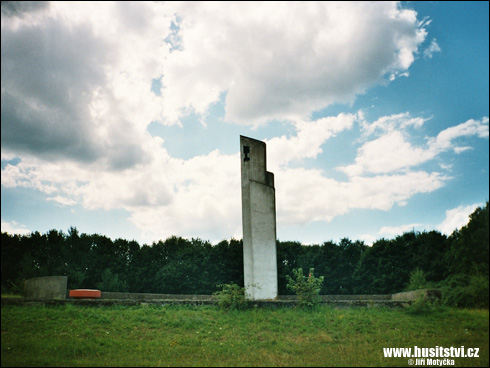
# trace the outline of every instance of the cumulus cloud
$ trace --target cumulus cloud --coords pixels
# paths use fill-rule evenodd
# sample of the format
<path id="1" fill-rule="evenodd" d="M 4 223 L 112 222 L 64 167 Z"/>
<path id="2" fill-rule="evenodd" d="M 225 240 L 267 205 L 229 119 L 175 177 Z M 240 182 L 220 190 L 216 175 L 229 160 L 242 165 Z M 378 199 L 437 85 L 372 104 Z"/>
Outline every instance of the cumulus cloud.
<path id="1" fill-rule="evenodd" d="M 312 112 L 335 102 L 348 103 L 374 84 L 382 82 L 385 77 L 405 73 L 414 60 L 414 56 L 427 33 L 417 20 L 415 11 L 400 8 L 396 2 L 264 2 L 246 6 L 239 2 L 211 3 L 182 2 L 170 4 L 177 16 L 179 48 L 168 56 L 164 65 L 162 94 L 169 103 L 165 105 L 165 117 L 170 121 L 177 120 L 190 109 L 202 114 L 210 104 L 218 100 L 221 92 L 226 91 L 226 120 L 241 124 L 257 125 L 273 119 L 284 120 L 308 120 Z M 186 75 L 186 79 L 178 78 L 182 74 Z"/>
<path id="2" fill-rule="evenodd" d="M 10 234 L 14 234 L 27 235 L 31 233 L 31 231 L 27 229 L 25 225 L 20 224 L 15 221 L 7 221 L 1 220 L 1 230 L 2 232 L 6 232 Z"/>
<path id="3" fill-rule="evenodd" d="M 463 123 L 448 128 L 442 131 L 435 137 L 426 138 L 426 144 L 422 146 L 416 146 L 410 142 L 410 135 L 407 128 L 422 126 L 427 119 L 413 118 L 408 113 L 382 117 L 370 125 L 367 121 L 362 123 L 365 142 L 358 150 L 354 164 L 336 168 L 352 177 L 360 175 L 396 172 L 402 170 L 407 170 L 433 159 L 441 153 L 450 150 L 459 153 L 466 151 L 469 147 L 461 147 L 457 145 L 457 138 L 473 136 L 480 138 L 488 138 L 489 132 L 488 117 L 484 117 L 480 120 L 471 119 Z"/>
<path id="4" fill-rule="evenodd" d="M 469 221 L 470 215 L 474 212 L 476 208 L 484 206 L 484 203 L 479 203 L 466 206 L 460 206 L 446 211 L 446 216 L 444 220 L 436 227 L 438 231 L 444 234 L 449 235 L 454 231 L 466 225 Z"/>
<path id="5" fill-rule="evenodd" d="M 7 188 L 20 187 L 31 188 L 45 193 L 50 201 L 69 206 L 78 203 L 88 210 L 103 209 L 108 210 L 123 209 L 128 212 L 129 220 L 143 233 L 143 239 L 148 242 L 174 235 L 220 240 L 231 235 L 241 238 L 240 189 L 239 155 L 225 155 L 216 150 L 204 155 L 185 160 L 171 157 L 161 145 L 161 140 L 157 138 L 147 141 L 152 157 L 147 162 L 121 171 L 105 170 L 96 163 L 89 165 L 68 160 L 53 162 L 45 161 L 32 157 L 25 158 L 16 165 L 7 164 L 2 170 L 2 186 Z"/>
<path id="6" fill-rule="evenodd" d="M 330 221 L 335 217 L 345 214 L 354 209 L 369 209 L 388 210 L 397 204 L 404 205 L 407 199 L 415 194 L 431 192 L 443 186 L 448 178 L 440 173 L 429 173 L 422 171 L 391 175 L 379 175 L 371 177 L 355 177 L 348 181 L 338 181 L 326 177 L 321 170 L 296 168 L 275 172 L 278 215 L 278 222 L 284 225 L 296 223 L 305 223 L 309 221 Z"/>
<path id="7" fill-rule="evenodd" d="M 152 120 L 160 118 L 161 102 L 150 90 L 151 79 L 161 75 L 160 63 L 166 48 L 156 43 L 168 28 L 164 16 L 152 15 L 161 13 L 159 4 L 149 3 L 139 4 L 136 9 L 133 4 L 119 3 L 85 3 L 81 4 L 57 2 L 51 4 L 49 12 L 43 12 L 42 17 L 34 21 L 28 17 L 2 17 L 2 59 L 1 64 L 2 86 L 2 105 L 1 128 L 2 152 L 13 152 L 33 155 L 51 160 L 70 159 L 87 163 L 104 160 L 107 167 L 118 170 L 138 164 L 147 158 L 141 147 L 145 137 L 146 127 Z M 132 22 L 128 22 L 128 13 L 132 13 Z"/>
<path id="8" fill-rule="evenodd" d="M 2 29 L 2 69 L 2 110 L 1 114 L 2 144 L 3 148 L 43 155 L 63 155 L 91 161 L 100 154 L 100 148 L 94 135 L 94 123 L 90 118 L 87 111 L 93 89 L 108 82 L 101 71 L 105 63 L 103 53 L 105 45 L 93 37 L 89 28 L 84 27 L 67 30 L 65 25 L 55 20 L 47 20 L 43 25 L 43 32 L 36 26 L 28 26 L 12 31 Z M 101 57 L 90 57 L 101 54 Z"/>
<path id="9" fill-rule="evenodd" d="M 440 132 L 435 138 L 431 138 L 428 143 L 430 150 L 435 154 L 452 148 L 457 153 L 463 152 L 468 147 L 459 147 L 454 144 L 454 140 L 461 137 L 475 136 L 481 138 L 489 138 L 489 117 L 485 117 L 480 120 L 475 120 L 471 119 L 463 123 L 446 129 Z"/>
<path id="10" fill-rule="evenodd" d="M 299 121 L 294 124 L 296 136 L 287 137 L 287 136 L 276 137 L 266 141 L 270 153 L 268 155 L 269 169 L 275 170 L 279 167 L 297 161 L 307 158 L 316 158 L 318 154 L 322 152 L 322 146 L 326 141 L 342 131 L 347 130 L 352 128 L 353 124 L 357 119 L 357 115 L 353 114 L 344 114 L 342 113 L 335 117 L 327 117 L 312 121 Z"/>
<path id="11" fill-rule="evenodd" d="M 88 163 L 104 160 L 108 167 L 118 171 L 149 159 L 142 148 L 147 126 L 155 120 L 163 124 L 174 124 L 191 111 L 205 116 L 211 105 L 225 95 L 225 120 L 236 123 L 257 125 L 272 119 L 307 121 L 312 112 L 335 102 L 348 102 L 390 74 L 406 71 L 413 61 L 413 56 L 425 38 L 426 30 L 416 21 L 416 13 L 392 2 L 322 3 L 285 2 L 245 4 L 239 3 L 157 2 L 54 2 L 49 6 L 35 2 L 14 2 L 2 6 L 2 152 L 21 152 L 54 160 L 67 157 Z M 153 93 L 150 87 L 153 80 L 161 80 L 161 93 Z"/>

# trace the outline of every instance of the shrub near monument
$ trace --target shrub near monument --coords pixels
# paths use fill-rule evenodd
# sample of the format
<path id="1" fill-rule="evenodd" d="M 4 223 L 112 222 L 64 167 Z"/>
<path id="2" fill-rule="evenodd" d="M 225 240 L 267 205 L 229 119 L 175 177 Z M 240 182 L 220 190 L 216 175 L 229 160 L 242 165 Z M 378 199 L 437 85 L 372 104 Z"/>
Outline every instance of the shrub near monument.
<path id="1" fill-rule="evenodd" d="M 320 302 L 319 294 L 322 287 L 325 278 L 321 275 L 318 279 L 314 275 L 314 268 L 310 268 L 309 272 L 308 277 L 304 277 L 302 268 L 297 269 L 293 269 L 294 279 L 287 275 L 288 282 L 287 287 L 297 295 L 299 300 L 299 306 L 304 307 L 312 307 L 316 304 Z"/>

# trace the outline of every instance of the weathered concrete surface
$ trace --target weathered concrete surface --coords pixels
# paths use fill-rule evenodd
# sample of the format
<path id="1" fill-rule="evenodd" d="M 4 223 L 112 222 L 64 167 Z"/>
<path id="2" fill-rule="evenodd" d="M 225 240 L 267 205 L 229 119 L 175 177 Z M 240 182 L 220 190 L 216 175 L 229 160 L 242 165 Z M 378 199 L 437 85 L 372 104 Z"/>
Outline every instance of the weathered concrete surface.
<path id="1" fill-rule="evenodd" d="M 388 301 L 392 300 L 392 294 L 361 294 L 357 295 L 319 295 L 321 302 L 342 301 L 362 301 L 366 302 L 373 301 Z M 277 298 L 280 300 L 298 300 L 298 297 L 295 295 L 281 295 Z"/>
<path id="2" fill-rule="evenodd" d="M 1 298 L 1 305 L 15 305 L 19 306 L 40 305 L 52 306 L 69 304 L 73 305 L 92 306 L 112 306 L 117 305 L 126 306 L 149 305 L 213 305 L 218 303 L 216 301 L 208 300 L 164 300 L 166 299 L 146 300 L 120 299 L 49 299 L 35 299 L 13 298 Z"/>
<path id="3" fill-rule="evenodd" d="M 420 297 L 427 301 L 433 301 L 440 300 L 442 295 L 441 290 L 437 289 L 421 289 L 417 290 L 393 294 L 391 299 L 394 301 L 414 301 Z"/>
<path id="4" fill-rule="evenodd" d="M 26 298 L 37 299 L 65 299 L 67 291 L 67 284 L 68 276 L 47 276 L 45 277 L 39 277 L 35 278 L 27 279 L 24 284 L 24 294 Z"/>
<path id="5" fill-rule="evenodd" d="M 167 294 L 145 293 L 136 293 L 114 292 L 101 292 L 101 299 L 136 300 L 144 301 L 151 300 L 171 300 L 194 301 L 213 301 L 217 300 L 216 296 L 212 295 L 198 295 L 176 294 Z"/>
<path id="6" fill-rule="evenodd" d="M 241 158 L 241 182 L 242 204 L 243 247 L 244 263 L 244 281 L 247 298 L 253 300 L 271 300 L 276 298 L 278 294 L 276 243 L 276 221 L 274 175 L 266 170 L 266 143 L 248 137 L 240 136 Z"/>
<path id="7" fill-rule="evenodd" d="M 108 306 L 119 305 L 126 306 L 149 305 L 217 305 L 218 301 L 207 296 L 203 299 L 196 298 L 180 299 L 130 299 L 67 299 L 37 299 L 15 298 L 1 298 L 1 305 L 15 305 L 20 306 L 41 305 L 52 306 L 69 304 L 87 306 Z M 372 308 L 379 307 L 404 307 L 412 303 L 405 301 L 348 299 L 350 300 L 334 300 L 322 301 L 321 304 L 331 306 L 337 308 L 362 307 Z M 271 308 L 290 307 L 294 307 L 298 305 L 298 301 L 294 299 L 283 299 L 280 297 L 275 300 L 258 300 L 253 302 L 253 306 Z"/>
<path id="8" fill-rule="evenodd" d="M 184 305 L 216 305 L 218 301 L 215 295 L 194 295 L 172 294 L 137 293 L 102 292 L 101 298 L 97 299 L 44 299 L 22 298 L 1 298 L 1 305 L 57 305 L 70 304 L 90 306 L 135 305 L 166 305 L 171 304 Z M 440 298 L 440 290 L 436 289 L 425 289 L 412 292 L 406 292 L 394 294 L 341 295 L 320 295 L 320 303 L 337 308 L 362 307 L 372 308 L 379 307 L 405 307 L 411 304 L 421 295 L 432 300 Z M 254 306 L 275 308 L 278 307 L 295 307 L 298 303 L 298 297 L 293 295 L 280 295 L 274 300 L 258 300 L 254 301 Z"/>

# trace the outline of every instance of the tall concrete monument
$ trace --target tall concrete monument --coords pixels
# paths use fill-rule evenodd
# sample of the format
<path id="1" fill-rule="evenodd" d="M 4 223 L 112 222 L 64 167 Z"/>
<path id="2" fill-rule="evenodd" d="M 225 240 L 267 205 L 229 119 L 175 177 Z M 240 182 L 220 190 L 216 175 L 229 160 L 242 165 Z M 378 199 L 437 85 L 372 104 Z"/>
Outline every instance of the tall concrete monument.
<path id="1" fill-rule="evenodd" d="M 244 280 L 247 297 L 252 300 L 260 300 L 275 299 L 278 294 L 278 290 L 276 246 L 276 221 L 274 175 L 266 170 L 266 144 L 261 141 L 246 137 L 240 135 L 241 157 L 241 182 L 242 204 L 243 247 L 244 263 Z"/>

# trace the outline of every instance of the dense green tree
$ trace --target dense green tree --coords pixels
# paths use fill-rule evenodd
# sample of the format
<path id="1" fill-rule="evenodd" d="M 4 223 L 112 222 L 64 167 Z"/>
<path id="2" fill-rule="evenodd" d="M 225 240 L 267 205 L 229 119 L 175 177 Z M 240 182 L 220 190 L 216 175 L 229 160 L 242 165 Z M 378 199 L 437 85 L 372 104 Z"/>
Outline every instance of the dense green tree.
<path id="1" fill-rule="evenodd" d="M 101 281 L 96 284 L 97 289 L 112 292 L 129 292 L 129 287 L 125 280 L 120 279 L 119 274 L 111 272 L 111 269 L 105 269 L 102 273 L 101 277 Z"/>
<path id="2" fill-rule="evenodd" d="M 390 241 L 385 239 L 379 239 L 369 248 L 361 254 L 360 260 L 353 274 L 356 285 L 354 290 L 356 294 L 367 294 L 384 293 L 386 288 L 383 276 L 385 273 L 391 270 L 391 264 L 387 266 L 384 264 L 387 250 L 390 246 Z"/>
<path id="3" fill-rule="evenodd" d="M 232 282 L 242 287 L 244 286 L 243 263 L 243 245 L 241 240 L 232 239 L 229 241 L 225 240 L 210 248 L 210 258 L 206 261 L 208 266 L 208 267 L 202 277 L 209 279 L 208 286 L 213 289 L 213 292 L 221 289 L 218 285 L 230 284 Z"/>
<path id="4" fill-rule="evenodd" d="M 324 242 L 320 250 L 322 262 L 315 267 L 316 273 L 323 276 L 325 281 L 320 294 L 340 295 L 342 292 L 341 269 L 336 266 L 340 264 L 342 256 L 342 248 L 335 243 L 330 241 L 331 242 Z"/>
<path id="5" fill-rule="evenodd" d="M 300 267 L 302 267 L 298 265 L 298 261 L 303 251 L 304 247 L 298 242 L 282 242 L 278 240 L 276 243 L 276 255 L 277 259 L 278 279 L 278 291 L 280 295 L 287 295 L 293 293 L 287 289 L 287 281 L 286 275 L 292 275 L 292 270 Z"/>
<path id="6" fill-rule="evenodd" d="M 339 294 L 354 294 L 356 283 L 353 277 L 353 274 L 360 260 L 361 255 L 367 246 L 362 242 L 358 241 L 354 242 L 346 238 L 340 240 L 339 246 L 340 250 L 337 256 L 338 266 L 335 267 L 335 264 L 330 264 L 331 268 L 336 268 L 337 276 L 337 279 L 339 283 Z"/>
<path id="7" fill-rule="evenodd" d="M 489 273 L 489 202 L 487 202 L 485 207 L 477 208 L 470 216 L 470 220 L 467 225 L 456 231 L 450 237 L 451 246 L 447 255 L 447 259 L 449 266 L 449 270 L 451 274 L 482 274 L 488 277 Z"/>
<path id="8" fill-rule="evenodd" d="M 447 277 L 449 273 L 447 261 L 445 255 L 448 251 L 450 247 L 450 243 L 446 236 L 436 231 L 431 231 L 416 234 L 416 240 L 412 245 L 413 248 L 410 266 L 411 266 L 411 272 L 418 268 L 423 271 L 428 282 L 438 282 L 443 280 Z"/>
<path id="9" fill-rule="evenodd" d="M 448 276 L 441 284 L 443 291 L 443 297 L 446 304 L 455 306 L 468 307 L 489 307 L 489 201 L 484 207 L 478 208 L 470 215 L 470 220 L 467 225 L 456 231 L 449 237 L 450 245 L 450 250 L 444 254 L 448 265 Z"/>
<path id="10" fill-rule="evenodd" d="M 73 227 L 68 230 L 68 234 L 65 239 L 65 245 L 67 249 L 67 257 L 66 262 L 67 269 L 66 276 L 68 276 L 68 288 L 94 288 L 96 285 L 89 285 L 86 283 L 87 273 L 91 265 L 90 253 L 91 245 L 91 240 L 89 236 L 85 234 L 80 235 L 77 229 Z"/>
<path id="11" fill-rule="evenodd" d="M 128 271 L 128 280 L 130 291 L 136 293 L 153 292 L 157 292 L 155 288 L 156 288 L 155 276 L 159 268 L 161 260 L 157 256 L 159 246 L 154 244 L 152 248 L 145 244 L 136 252 L 132 256 Z"/>
<path id="12" fill-rule="evenodd" d="M 26 253 L 22 247 L 21 236 L 8 234 L 9 233 L 1 232 L 1 256 L 0 260 L 1 264 L 1 274 L 2 292 L 14 288 L 19 288 L 16 284 L 19 272 L 20 261 Z"/>

